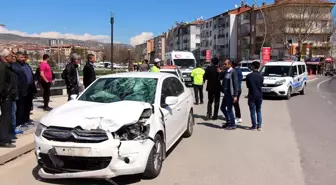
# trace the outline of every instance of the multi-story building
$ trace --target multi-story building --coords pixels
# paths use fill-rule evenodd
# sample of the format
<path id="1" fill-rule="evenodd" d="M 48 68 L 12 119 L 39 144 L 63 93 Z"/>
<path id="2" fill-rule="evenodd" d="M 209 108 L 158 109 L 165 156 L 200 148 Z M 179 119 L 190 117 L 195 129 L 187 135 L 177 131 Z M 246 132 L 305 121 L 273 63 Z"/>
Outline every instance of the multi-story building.
<path id="1" fill-rule="evenodd" d="M 238 40 L 242 40 L 244 44 L 247 44 L 245 40 L 249 40 L 245 37 L 249 36 L 249 32 L 250 22 L 246 20 L 250 17 L 248 16 L 242 16 L 242 21 L 236 19 L 237 15 L 242 14 L 249 11 L 252 8 L 242 3 L 242 6 L 215 16 L 205 21 L 201 27 L 201 61 L 205 61 L 206 57 L 206 51 L 210 49 L 211 58 L 215 57 L 222 58 L 228 58 L 235 59 L 238 57 L 237 49 L 240 49 Z M 245 51 L 244 55 L 249 53 Z M 239 53 L 239 57 L 243 54 Z"/>
<path id="2" fill-rule="evenodd" d="M 164 34 L 158 36 L 153 39 L 154 41 L 154 58 L 158 58 L 162 60 L 163 61 L 165 61 L 165 47 L 166 33 L 162 33 Z"/>
<path id="3" fill-rule="evenodd" d="M 275 0 L 274 4 L 263 4 L 260 8 L 254 7 L 252 22 L 255 28 L 252 34 L 252 38 L 255 42 L 251 45 L 252 51 L 255 55 L 259 55 L 264 38 L 265 38 L 265 45 L 271 47 L 271 54 L 272 58 L 281 58 L 287 55 L 301 54 L 301 60 L 316 60 L 313 58 L 324 58 L 330 54 L 331 45 L 330 44 L 330 37 L 332 33 L 332 22 L 331 11 L 336 3 L 317 0 L 304 1 L 292 0 Z M 265 15 L 265 20 L 260 11 L 261 9 Z M 264 37 L 265 33 L 265 22 L 266 24 L 266 37 Z M 289 40 L 292 45 L 287 45 Z"/>
<path id="4" fill-rule="evenodd" d="M 137 61 L 139 62 L 146 59 L 150 62 L 153 62 L 154 60 L 154 39 L 150 39 L 150 40 L 145 41 L 145 43 L 141 44 L 135 46 L 136 58 Z"/>
<path id="5" fill-rule="evenodd" d="M 166 51 L 164 52 L 170 52 L 174 50 L 179 51 L 189 51 L 194 53 L 196 60 L 200 60 L 200 40 L 201 36 L 200 35 L 201 25 L 202 25 L 204 21 L 200 19 L 198 19 L 195 21 L 190 23 L 186 22 L 179 23 L 178 22 L 176 27 L 168 31 L 167 35 L 166 36 Z"/>

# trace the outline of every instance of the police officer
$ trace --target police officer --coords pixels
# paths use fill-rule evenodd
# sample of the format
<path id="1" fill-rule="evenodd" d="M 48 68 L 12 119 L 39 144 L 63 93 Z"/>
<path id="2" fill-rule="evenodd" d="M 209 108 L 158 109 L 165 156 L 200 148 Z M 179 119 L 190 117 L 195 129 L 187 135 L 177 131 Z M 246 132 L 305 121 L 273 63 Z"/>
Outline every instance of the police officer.
<path id="1" fill-rule="evenodd" d="M 151 72 L 160 72 L 160 61 L 162 61 L 158 58 L 157 57 L 154 61 L 154 65 L 151 69 Z"/>
<path id="2" fill-rule="evenodd" d="M 202 68 L 201 67 L 201 66 L 199 62 L 196 67 L 196 68 L 193 69 L 191 73 L 191 76 L 193 80 L 193 84 L 195 96 L 195 104 L 197 105 L 199 102 L 199 95 L 200 97 L 200 103 L 203 104 L 203 87 L 205 70 Z"/>

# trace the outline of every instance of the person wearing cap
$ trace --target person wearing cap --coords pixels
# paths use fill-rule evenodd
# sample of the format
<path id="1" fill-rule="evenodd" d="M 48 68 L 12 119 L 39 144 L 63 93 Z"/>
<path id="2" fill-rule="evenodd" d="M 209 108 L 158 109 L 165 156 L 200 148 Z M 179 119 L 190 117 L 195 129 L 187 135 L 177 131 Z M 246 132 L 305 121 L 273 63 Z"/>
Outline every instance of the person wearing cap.
<path id="1" fill-rule="evenodd" d="M 154 65 L 151 69 L 151 72 L 160 72 L 160 62 L 161 60 L 157 58 L 154 60 Z"/>
<path id="2" fill-rule="evenodd" d="M 77 68 L 79 67 L 80 58 L 78 54 L 74 53 L 71 55 L 70 62 L 66 67 L 62 73 L 62 77 L 65 81 L 65 83 L 67 87 L 68 101 L 72 100 L 71 99 L 71 95 L 78 95 L 79 93 L 79 76 Z"/>
<path id="3" fill-rule="evenodd" d="M 203 104 L 203 87 L 205 70 L 202 68 L 200 63 L 197 63 L 196 68 L 193 69 L 191 73 L 191 75 L 193 82 L 194 91 L 195 97 L 195 104 L 197 105 L 199 102 L 199 95 L 200 97 L 200 103 Z"/>

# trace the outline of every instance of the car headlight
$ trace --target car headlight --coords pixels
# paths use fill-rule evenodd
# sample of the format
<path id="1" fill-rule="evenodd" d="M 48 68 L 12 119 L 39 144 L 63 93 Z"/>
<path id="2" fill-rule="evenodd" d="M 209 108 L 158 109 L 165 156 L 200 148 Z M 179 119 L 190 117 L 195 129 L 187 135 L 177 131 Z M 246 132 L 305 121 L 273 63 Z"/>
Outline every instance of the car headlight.
<path id="1" fill-rule="evenodd" d="M 41 123 L 39 123 L 36 129 L 35 134 L 38 138 L 47 127 Z"/>
<path id="2" fill-rule="evenodd" d="M 286 81 L 284 78 L 283 80 L 278 81 L 274 84 L 278 85 L 281 85 L 285 83 Z"/>
<path id="3" fill-rule="evenodd" d="M 117 131 L 114 135 L 116 139 L 120 139 L 121 141 L 134 140 L 144 140 L 148 138 L 148 135 L 150 130 L 150 126 L 149 124 L 145 125 L 145 124 L 149 118 L 150 118 L 153 113 L 153 110 L 151 109 L 145 109 L 142 113 L 137 123 L 130 125 L 124 126 Z"/>

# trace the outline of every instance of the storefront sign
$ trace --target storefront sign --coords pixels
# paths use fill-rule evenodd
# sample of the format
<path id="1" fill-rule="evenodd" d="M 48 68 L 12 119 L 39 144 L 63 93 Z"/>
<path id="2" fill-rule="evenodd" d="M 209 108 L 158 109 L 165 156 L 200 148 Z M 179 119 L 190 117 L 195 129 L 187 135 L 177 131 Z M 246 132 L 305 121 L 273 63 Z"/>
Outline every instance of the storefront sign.
<path id="1" fill-rule="evenodd" d="M 263 65 L 270 61 L 271 59 L 271 48 L 269 47 L 263 47 L 262 50 L 262 63 Z"/>
<path id="2" fill-rule="evenodd" d="M 206 61 L 209 62 L 211 61 L 211 50 L 206 50 Z"/>

